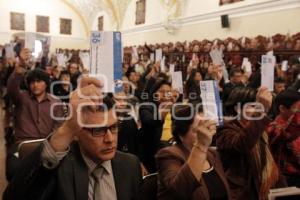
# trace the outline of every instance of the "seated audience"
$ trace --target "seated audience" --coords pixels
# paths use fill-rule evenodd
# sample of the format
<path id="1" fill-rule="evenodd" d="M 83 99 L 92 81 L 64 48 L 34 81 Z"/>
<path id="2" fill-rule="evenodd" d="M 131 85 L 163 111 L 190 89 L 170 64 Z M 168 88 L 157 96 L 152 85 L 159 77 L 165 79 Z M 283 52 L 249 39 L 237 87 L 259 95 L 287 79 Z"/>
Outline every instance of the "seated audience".
<path id="1" fill-rule="evenodd" d="M 175 107 L 175 113 L 173 117 L 172 128 L 172 133 L 176 143 L 175 145 L 161 149 L 156 156 L 156 160 L 159 174 L 158 189 L 158 199 L 160 200 L 171 199 L 169 200 L 178 199 L 187 200 L 191 199 L 216 200 L 221 200 L 230 199 L 230 194 L 229 187 L 226 180 L 221 161 L 217 152 L 213 150 L 209 149 L 213 137 L 216 132 L 216 122 L 205 119 L 202 112 L 197 112 L 195 108 L 188 105 L 179 105 Z"/>

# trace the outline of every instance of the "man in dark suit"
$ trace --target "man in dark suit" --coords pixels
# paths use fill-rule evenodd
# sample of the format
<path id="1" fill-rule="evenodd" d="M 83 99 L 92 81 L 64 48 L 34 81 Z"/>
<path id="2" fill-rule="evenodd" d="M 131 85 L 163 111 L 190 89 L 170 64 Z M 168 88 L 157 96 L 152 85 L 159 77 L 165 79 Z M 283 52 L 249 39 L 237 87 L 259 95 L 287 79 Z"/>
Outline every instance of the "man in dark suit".
<path id="1" fill-rule="evenodd" d="M 71 117 L 66 121 L 40 146 L 29 156 L 23 161 L 22 166 L 8 186 L 3 196 L 3 200 L 16 200 L 20 199 L 35 200 L 50 200 L 54 199 L 59 200 L 105 200 L 132 200 L 139 199 L 139 192 L 142 180 L 140 164 L 138 160 L 135 156 L 117 151 L 118 128 L 117 119 L 113 108 L 114 102 L 109 98 L 101 98 L 100 90 L 101 86 L 100 82 L 92 78 L 83 78 L 79 88 L 72 95 L 70 99 L 71 109 Z"/>

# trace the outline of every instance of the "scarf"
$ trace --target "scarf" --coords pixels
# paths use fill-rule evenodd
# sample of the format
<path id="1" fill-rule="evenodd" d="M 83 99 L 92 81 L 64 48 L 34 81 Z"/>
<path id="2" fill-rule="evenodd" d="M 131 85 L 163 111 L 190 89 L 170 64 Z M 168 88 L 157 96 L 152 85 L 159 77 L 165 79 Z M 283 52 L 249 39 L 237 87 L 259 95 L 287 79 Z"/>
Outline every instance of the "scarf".
<path id="1" fill-rule="evenodd" d="M 270 189 L 276 184 L 279 179 L 279 171 L 271 153 L 269 148 L 268 141 L 268 136 L 266 132 L 264 132 L 260 139 L 260 140 L 253 149 L 252 152 L 253 157 L 255 166 L 254 167 L 257 173 L 260 187 L 259 190 L 259 200 L 267 200 Z"/>

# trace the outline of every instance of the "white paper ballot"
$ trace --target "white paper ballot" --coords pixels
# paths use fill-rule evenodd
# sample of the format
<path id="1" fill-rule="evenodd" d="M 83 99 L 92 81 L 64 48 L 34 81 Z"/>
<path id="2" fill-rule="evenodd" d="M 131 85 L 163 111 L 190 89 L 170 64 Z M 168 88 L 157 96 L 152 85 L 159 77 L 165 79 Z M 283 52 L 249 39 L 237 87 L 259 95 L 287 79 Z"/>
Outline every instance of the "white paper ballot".
<path id="1" fill-rule="evenodd" d="M 103 92 L 110 92 L 114 93 L 122 90 L 122 47 L 121 32 L 112 32 L 106 31 L 102 32 L 96 31 L 92 31 L 90 38 L 90 53 L 91 57 L 90 64 L 90 69 L 89 71 L 91 75 L 101 79 L 104 85 Z"/>
<path id="2" fill-rule="evenodd" d="M 215 120 L 219 126 L 223 124 L 223 116 L 221 102 L 219 93 L 217 85 L 217 82 L 214 80 L 211 80 L 207 81 L 200 81 L 200 86 L 202 102 L 204 112 L 205 116 L 211 120 Z"/>
<path id="3" fill-rule="evenodd" d="M 216 39 L 215 38 L 213 46 L 216 46 L 218 44 L 218 40 Z"/>
<path id="4" fill-rule="evenodd" d="M 166 71 L 165 60 L 165 56 L 163 56 L 162 61 L 161 59 L 160 64 L 161 72 L 165 72 Z"/>
<path id="5" fill-rule="evenodd" d="M 150 59 L 152 62 L 155 61 L 155 54 L 153 53 L 150 54 Z"/>
<path id="6" fill-rule="evenodd" d="M 285 188 L 271 189 L 269 194 L 268 197 L 269 200 L 276 200 L 277 197 L 289 197 L 287 196 L 299 197 L 298 199 L 300 199 L 300 192 L 300 188 L 294 187 L 287 187 Z"/>
<path id="7" fill-rule="evenodd" d="M 182 72 L 180 71 L 176 71 L 178 72 L 173 72 L 172 75 L 172 87 L 173 89 L 178 91 L 181 94 L 183 94 L 183 85 Z"/>
<path id="8" fill-rule="evenodd" d="M 90 64 L 90 54 L 87 52 L 81 52 L 80 51 L 79 56 L 83 65 L 84 69 L 87 69 L 88 71 Z"/>
<path id="9" fill-rule="evenodd" d="M 132 47 L 132 57 L 134 57 L 137 61 L 139 58 L 137 48 L 138 47 Z"/>
<path id="10" fill-rule="evenodd" d="M 0 57 L 2 57 L 2 53 L 3 49 L 1 47 L 0 49 Z"/>
<path id="11" fill-rule="evenodd" d="M 169 71 L 170 74 L 172 75 L 173 72 L 175 72 L 175 64 L 170 64 Z"/>
<path id="12" fill-rule="evenodd" d="M 243 37 L 242 38 L 241 44 L 244 45 L 245 45 L 246 41 L 246 39 L 247 38 Z"/>
<path id="13" fill-rule="evenodd" d="M 55 56 L 57 57 L 58 66 L 65 67 L 66 65 L 66 57 L 63 53 L 59 53 Z"/>
<path id="14" fill-rule="evenodd" d="M 12 43 L 8 43 L 10 44 L 6 44 L 5 47 L 5 52 L 6 54 L 5 53 L 6 58 L 14 58 L 15 57 L 14 46 Z"/>
<path id="15" fill-rule="evenodd" d="M 248 63 L 249 59 L 246 57 L 243 58 L 242 67 L 246 64 L 247 61 Z"/>
<path id="16" fill-rule="evenodd" d="M 224 63 L 223 58 L 223 54 L 222 50 L 218 49 L 214 49 L 210 51 L 210 56 L 213 62 L 213 64 L 218 65 L 223 65 Z"/>
<path id="17" fill-rule="evenodd" d="M 282 63 L 281 67 L 282 71 L 287 71 L 288 69 L 288 62 L 289 61 L 285 60 L 283 61 L 282 62 Z"/>
<path id="18" fill-rule="evenodd" d="M 25 48 L 29 49 L 31 52 L 34 52 L 35 47 L 35 43 L 36 35 L 35 33 L 25 33 Z"/>
<path id="19" fill-rule="evenodd" d="M 162 50 L 163 49 L 156 49 L 155 54 L 155 60 L 156 62 L 161 61 L 163 57 Z"/>
<path id="20" fill-rule="evenodd" d="M 261 70 L 261 86 L 268 88 L 269 91 L 273 91 L 274 89 L 274 73 L 276 60 L 275 56 L 262 55 Z"/>
<path id="21" fill-rule="evenodd" d="M 244 57 L 243 60 L 242 65 L 242 69 L 247 73 L 252 73 L 252 65 L 248 58 Z"/>
<path id="22" fill-rule="evenodd" d="M 272 50 L 266 53 L 268 54 L 265 55 L 272 56 L 274 55 L 274 51 Z"/>
<path id="23" fill-rule="evenodd" d="M 193 52 L 192 59 L 193 61 L 197 60 L 198 56 L 194 53 Z"/>

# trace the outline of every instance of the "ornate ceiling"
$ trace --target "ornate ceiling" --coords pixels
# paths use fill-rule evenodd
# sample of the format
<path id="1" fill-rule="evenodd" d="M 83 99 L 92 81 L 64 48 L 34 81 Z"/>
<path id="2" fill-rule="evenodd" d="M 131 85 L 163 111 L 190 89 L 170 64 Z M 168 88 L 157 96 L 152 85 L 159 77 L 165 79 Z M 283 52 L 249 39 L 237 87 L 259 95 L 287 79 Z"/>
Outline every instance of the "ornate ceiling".
<path id="1" fill-rule="evenodd" d="M 86 22 L 87 26 L 92 27 L 92 24 L 96 17 L 98 13 L 104 10 L 108 15 L 115 30 L 119 30 L 122 23 L 123 17 L 129 5 L 129 3 L 133 0 L 61 0 L 75 8 L 78 13 L 83 17 L 85 22 Z"/>
<path id="2" fill-rule="evenodd" d="M 97 16 L 99 12 L 104 11 L 108 14 L 113 30 L 120 30 L 124 19 L 125 14 L 129 5 L 132 0 L 61 0 L 70 6 L 81 18 L 85 25 L 86 30 L 89 31 L 91 28 L 93 23 Z M 182 16 L 185 5 L 188 0 L 158 0 L 161 4 L 164 10 L 165 10 L 162 25 L 167 30 L 172 32 L 177 29 L 178 29 L 180 25 L 177 20 L 179 18 Z"/>

